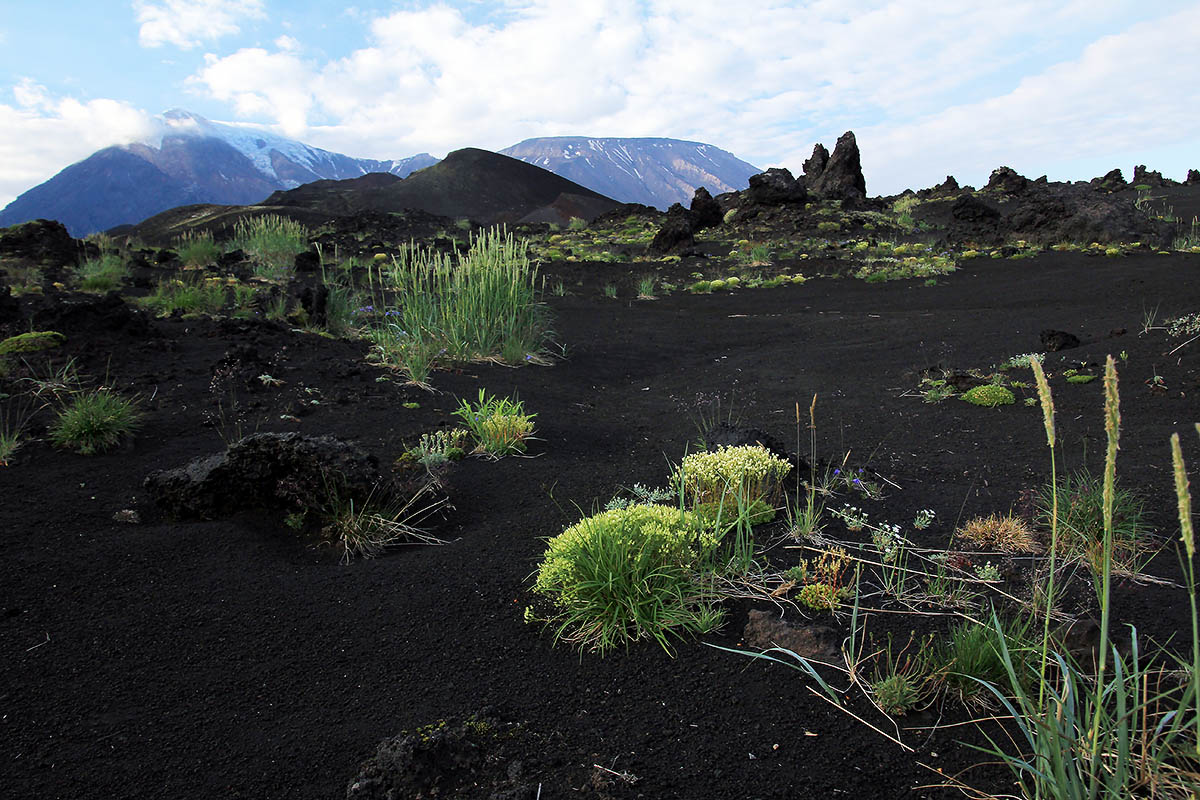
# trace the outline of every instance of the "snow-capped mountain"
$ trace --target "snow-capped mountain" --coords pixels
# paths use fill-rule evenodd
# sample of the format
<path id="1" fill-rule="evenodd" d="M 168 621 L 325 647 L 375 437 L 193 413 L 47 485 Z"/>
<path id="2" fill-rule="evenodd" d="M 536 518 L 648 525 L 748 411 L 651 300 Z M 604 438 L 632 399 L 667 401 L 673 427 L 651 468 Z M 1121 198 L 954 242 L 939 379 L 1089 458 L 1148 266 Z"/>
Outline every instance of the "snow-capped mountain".
<path id="1" fill-rule="evenodd" d="M 157 118 L 155 134 L 142 142 L 105 148 L 19 196 L 0 213 L 0 227 L 38 218 L 58 219 L 76 236 L 141 220 L 172 207 L 194 203 L 249 204 L 259 202 L 276 190 L 289 189 L 317 180 L 355 178 L 371 172 L 386 172 L 402 177 L 438 161 L 427 153 L 400 160 L 359 159 L 313 147 L 253 126 L 213 122 L 190 112 L 174 109 Z"/>
<path id="2" fill-rule="evenodd" d="M 747 188 L 749 176 L 762 172 L 758 168 L 715 146 L 698 142 L 663 138 L 623 138 L 545 137 L 526 140 L 499 152 L 539 166 L 621 202 L 636 202 L 665 209 L 674 202 L 689 204 L 696 188 L 704 185 L 713 195 Z"/>

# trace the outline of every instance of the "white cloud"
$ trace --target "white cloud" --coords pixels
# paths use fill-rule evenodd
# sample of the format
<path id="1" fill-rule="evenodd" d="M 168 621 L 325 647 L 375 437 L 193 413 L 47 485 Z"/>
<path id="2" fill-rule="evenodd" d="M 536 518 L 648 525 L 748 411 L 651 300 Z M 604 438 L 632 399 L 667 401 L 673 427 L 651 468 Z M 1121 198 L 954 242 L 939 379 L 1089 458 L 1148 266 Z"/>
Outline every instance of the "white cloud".
<path id="1" fill-rule="evenodd" d="M 265 18 L 264 0 L 135 0 L 132 5 L 139 28 L 139 42 L 146 47 L 157 47 L 168 44 L 189 50 L 203 42 L 238 33 L 242 19 Z"/>
<path id="2" fill-rule="evenodd" d="M 58 99 L 51 97 L 44 87 L 24 78 L 13 90 L 15 105 L 0 103 L 0 208 L 8 204 L 17 194 L 51 177 L 66 166 L 86 157 L 98 149 L 115 144 L 136 141 L 151 134 L 153 125 L 149 116 L 125 103 L 109 99 L 99 99 L 83 102 L 72 98 Z"/>
<path id="3" fill-rule="evenodd" d="M 1193 82 L 1171 78 L 1200 73 L 1200 52 L 1177 44 L 1200 39 L 1200 8 L 1190 8 L 1153 23 L 1143 23 L 1091 43 L 1077 59 L 1058 63 L 1041 73 L 1025 78 L 1007 94 L 954 106 L 901 126 L 879 125 L 858 132 L 865 159 L 874 163 L 876 179 L 889 192 L 935 184 L 948 173 L 975 185 L 985 182 L 992 168 L 1006 164 L 1032 177 L 1049 172 L 1051 179 L 1078 179 L 1092 176 L 1056 174 L 1056 165 L 1087 161 L 1106 163 L 1105 170 L 1120 166 L 1129 177 L 1133 164 L 1145 162 L 1143 151 L 1174 145 L 1200 145 L 1200 89 Z M 1173 170 L 1180 179 L 1188 164 L 1178 164 Z M 1200 165 L 1200 150 L 1193 150 L 1196 163 Z"/>
<path id="4" fill-rule="evenodd" d="M 1139 7 L 1127 0 L 990 3 L 814 0 L 803 5 L 777 0 L 748 0 L 738 5 L 652 0 L 638 5 L 612 0 L 572 5 L 548 0 L 510 0 L 503 15 L 473 23 L 457 9 L 439 3 L 374 18 L 367 45 L 339 59 L 319 63 L 302 60 L 290 38 L 277 43 L 277 52 L 248 48 L 223 57 L 210 56 L 190 85 L 204 93 L 233 103 L 238 115 L 271 119 L 290 134 L 348 154 L 390 157 L 473 145 L 498 149 L 531 136 L 572 134 L 681 137 L 712 142 L 762 166 L 782 163 L 797 169 L 817 139 L 830 144 L 845 129 L 858 129 L 871 191 L 894 191 L 924 176 L 1019 161 L 1019 154 L 1133 146 L 1149 135 L 1195 134 L 1200 115 L 1195 86 L 1169 78 L 1193 73 L 1198 56 L 1177 45 L 1200 37 L 1196 8 L 1094 42 L 1079 56 L 1081 31 L 1110 31 Z M 1045 63 L 1062 62 L 1020 81 L 1033 52 Z"/>

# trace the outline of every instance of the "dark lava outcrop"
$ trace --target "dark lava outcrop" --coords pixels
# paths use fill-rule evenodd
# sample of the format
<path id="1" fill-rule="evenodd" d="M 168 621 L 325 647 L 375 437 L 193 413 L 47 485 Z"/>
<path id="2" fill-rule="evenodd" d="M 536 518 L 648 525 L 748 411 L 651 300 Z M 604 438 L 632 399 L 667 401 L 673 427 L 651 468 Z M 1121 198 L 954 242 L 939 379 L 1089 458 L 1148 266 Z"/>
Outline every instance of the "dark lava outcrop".
<path id="1" fill-rule="evenodd" d="M 761 205 L 766 206 L 777 205 L 802 204 L 809 198 L 803 182 L 796 180 L 787 168 L 771 168 L 762 173 L 749 177 L 749 188 L 740 193 L 743 205 Z"/>
<path id="2" fill-rule="evenodd" d="M 853 204 L 866 198 L 865 179 L 862 172 L 860 153 L 854 133 L 848 130 L 837 141 L 832 155 L 819 173 L 816 174 L 820 153 L 814 148 L 814 154 L 805 164 L 805 180 L 810 191 L 826 199 L 836 199 Z M 810 161 L 814 172 L 813 176 L 809 175 Z"/>
<path id="3" fill-rule="evenodd" d="M 662 224 L 648 247 L 650 253 L 657 254 L 680 253 L 694 246 L 694 235 L 698 228 L 697 214 L 677 203 L 669 208 Z"/>
<path id="4" fill-rule="evenodd" d="M 689 208 L 695 217 L 697 230 L 714 227 L 721 224 L 723 220 L 723 213 L 721 207 L 704 186 L 696 189 Z"/>

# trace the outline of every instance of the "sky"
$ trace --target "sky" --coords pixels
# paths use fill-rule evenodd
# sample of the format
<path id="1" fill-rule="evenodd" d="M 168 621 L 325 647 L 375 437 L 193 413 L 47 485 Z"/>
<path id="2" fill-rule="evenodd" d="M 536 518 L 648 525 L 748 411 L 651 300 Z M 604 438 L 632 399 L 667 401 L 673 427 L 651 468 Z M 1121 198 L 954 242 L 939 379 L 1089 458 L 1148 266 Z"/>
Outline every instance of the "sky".
<path id="1" fill-rule="evenodd" d="M 1200 159 L 1200 3 L 1171 0 L 1002 0 L 814 0 L 810 2 L 675 0 L 462 0 L 451 2 L 360 0 L 354 5 L 306 0 L 6 0 L 0 13 L 0 205 L 102 147 L 150 137 L 154 115 L 176 107 L 216 120 L 262 125 L 303 142 L 352 156 L 388 159 L 473 146 L 497 150 L 538 135 L 661 136 L 712 143 L 759 167 L 784 166 L 798 174 L 817 141 L 830 148 L 846 129 L 857 136 L 869 195 L 936 185 L 947 175 L 979 187 L 994 168 L 1005 164 L 1030 177 L 1075 181 L 1142 163 L 1180 180 Z"/>

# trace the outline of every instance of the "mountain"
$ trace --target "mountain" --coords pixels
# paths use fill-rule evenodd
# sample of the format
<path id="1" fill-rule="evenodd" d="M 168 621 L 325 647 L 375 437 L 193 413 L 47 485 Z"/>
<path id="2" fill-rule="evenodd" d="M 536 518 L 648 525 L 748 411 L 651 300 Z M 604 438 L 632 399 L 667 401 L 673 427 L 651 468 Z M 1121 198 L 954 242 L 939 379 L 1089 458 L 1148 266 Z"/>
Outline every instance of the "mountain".
<path id="1" fill-rule="evenodd" d="M 665 209 L 677 201 L 688 206 L 696 188 L 704 185 L 713 195 L 747 188 L 749 176 L 763 171 L 714 146 L 697 142 L 663 138 L 622 138 L 546 137 L 525 140 L 500 152 L 546 169 L 621 202 L 640 203 Z"/>
<path id="2" fill-rule="evenodd" d="M 398 212 L 410 208 L 448 217 L 467 218 L 484 223 L 531 221 L 565 221 L 574 216 L 591 219 L 617 206 L 617 202 L 591 189 L 524 161 L 481 149 L 465 148 L 451 153 L 442 161 L 413 173 L 403 180 L 380 175 L 345 181 L 317 181 L 291 190 L 274 193 L 260 205 L 322 210 L 338 216 L 364 211 Z"/>
<path id="3" fill-rule="evenodd" d="M 438 161 L 427 153 L 400 160 L 359 159 L 323 150 L 253 127 L 212 122 L 187 111 L 171 110 L 158 119 L 158 131 L 147 141 L 105 148 L 19 196 L 0 212 L 0 228 L 36 218 L 58 219 L 76 236 L 138 221 L 178 205 L 204 203 L 241 205 L 260 201 L 272 192 L 323 179 L 347 179 L 375 172 L 402 177 Z"/>

